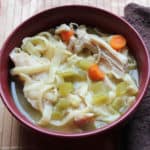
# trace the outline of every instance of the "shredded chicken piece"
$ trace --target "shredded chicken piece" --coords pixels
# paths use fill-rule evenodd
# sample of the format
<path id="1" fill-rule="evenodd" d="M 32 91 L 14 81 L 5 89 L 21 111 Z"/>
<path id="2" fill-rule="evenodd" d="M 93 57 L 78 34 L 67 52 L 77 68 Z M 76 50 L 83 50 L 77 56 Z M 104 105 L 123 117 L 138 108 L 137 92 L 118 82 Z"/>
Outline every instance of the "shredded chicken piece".
<path id="1" fill-rule="evenodd" d="M 84 49 L 82 48 L 86 48 L 89 49 L 93 54 L 94 52 L 93 56 L 96 57 L 96 62 L 100 62 L 103 66 L 103 63 L 108 63 L 107 64 L 107 67 L 108 65 L 110 69 L 111 67 L 112 73 L 116 78 L 120 78 L 124 75 L 126 71 L 127 61 L 128 61 L 127 56 L 117 52 L 110 47 L 104 40 L 100 38 L 96 35 L 90 34 L 89 35 L 83 27 L 82 29 L 78 29 L 76 30 L 77 38 L 74 37 L 70 42 L 69 47 L 70 49 L 70 47 L 74 48 L 73 52 L 78 53 L 80 52 Z M 102 63 L 101 62 L 101 58 L 103 58 Z M 103 61 L 105 58 L 105 62 Z M 104 65 L 105 66 L 106 66 L 105 64 Z M 104 68 L 106 67 L 102 67 Z M 110 73 L 110 70 L 109 71 Z"/>

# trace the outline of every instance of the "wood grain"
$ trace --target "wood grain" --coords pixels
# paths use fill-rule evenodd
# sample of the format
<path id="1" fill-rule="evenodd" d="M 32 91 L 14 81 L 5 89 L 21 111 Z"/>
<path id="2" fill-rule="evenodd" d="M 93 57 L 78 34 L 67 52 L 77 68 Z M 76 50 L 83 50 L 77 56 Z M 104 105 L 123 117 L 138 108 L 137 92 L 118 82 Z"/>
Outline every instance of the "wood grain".
<path id="1" fill-rule="evenodd" d="M 57 6 L 64 5 L 75 4 L 88 5 L 100 7 L 113 12 L 118 15 L 123 16 L 123 9 L 125 5 L 131 2 L 135 2 L 146 6 L 150 6 L 150 1 L 148 0 L 0 0 L 0 47 L 1 47 L 6 38 L 14 28 L 26 19 L 34 14 L 46 9 Z M 10 114 L 6 109 L 0 100 L 0 150 L 6 150 L 25 149 L 37 149 L 37 147 L 39 147 L 43 148 L 44 142 L 40 146 L 40 142 L 35 134 L 30 133 L 27 129 L 23 128 Z"/>

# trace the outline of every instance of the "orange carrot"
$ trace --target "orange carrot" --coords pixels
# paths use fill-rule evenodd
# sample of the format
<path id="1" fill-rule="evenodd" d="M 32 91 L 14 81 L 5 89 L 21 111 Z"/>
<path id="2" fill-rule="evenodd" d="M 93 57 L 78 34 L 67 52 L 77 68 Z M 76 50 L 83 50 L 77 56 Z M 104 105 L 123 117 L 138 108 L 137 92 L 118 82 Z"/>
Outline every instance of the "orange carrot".
<path id="1" fill-rule="evenodd" d="M 91 80 L 96 81 L 103 80 L 105 75 L 100 69 L 97 64 L 94 64 L 90 66 L 88 70 L 88 74 Z"/>
<path id="2" fill-rule="evenodd" d="M 72 30 L 68 30 L 70 31 L 63 31 L 60 33 L 61 37 L 64 42 L 68 42 L 70 39 L 73 34 L 74 36 L 74 31 Z"/>
<path id="3" fill-rule="evenodd" d="M 109 43 L 113 49 L 117 50 L 118 51 L 122 51 L 120 50 L 126 46 L 126 40 L 124 36 L 120 35 L 113 35 L 110 40 Z"/>

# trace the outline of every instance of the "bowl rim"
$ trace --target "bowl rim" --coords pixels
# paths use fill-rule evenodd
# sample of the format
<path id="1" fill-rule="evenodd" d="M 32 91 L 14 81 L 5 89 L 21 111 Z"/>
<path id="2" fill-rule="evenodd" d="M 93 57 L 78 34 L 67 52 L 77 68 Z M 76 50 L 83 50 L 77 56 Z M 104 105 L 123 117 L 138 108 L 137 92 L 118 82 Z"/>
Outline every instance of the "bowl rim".
<path id="1" fill-rule="evenodd" d="M 132 106 L 121 116 L 116 120 L 109 124 L 103 127 L 90 131 L 79 133 L 68 133 L 56 131 L 48 130 L 40 127 L 27 120 L 23 119 L 18 113 L 14 111 L 10 104 L 8 103 L 6 98 L 5 97 L 5 92 L 2 90 L 1 79 L 0 77 L 0 95 L 3 102 L 11 114 L 22 124 L 36 132 L 52 136 L 59 137 L 71 138 L 82 137 L 86 137 L 92 135 L 98 134 L 99 133 L 103 133 L 117 126 L 124 121 L 135 111 L 137 107 L 140 103 L 148 87 L 148 86 L 150 79 L 150 69 L 149 70 L 148 68 L 148 73 L 143 90 L 138 98 Z M 129 24 L 126 20 L 113 13 L 102 8 L 100 8 L 95 6 L 83 5 L 74 4 L 70 5 L 63 5 L 45 9 L 37 13 L 36 13 L 19 24 L 9 35 L 6 39 L 0 51 L 0 58 L 1 58 L 1 54 L 3 50 L 4 50 L 6 45 L 16 31 L 22 26 L 29 22 L 35 17 L 47 12 L 48 11 L 52 11 L 56 9 L 64 8 L 77 7 L 93 9 L 93 10 L 100 11 L 104 13 L 114 17 L 122 22 L 136 34 L 138 39 L 140 40 L 143 47 L 145 51 L 147 58 L 149 68 L 150 68 L 150 64 L 149 54 L 145 44 L 140 35 L 134 28 L 134 27 Z"/>

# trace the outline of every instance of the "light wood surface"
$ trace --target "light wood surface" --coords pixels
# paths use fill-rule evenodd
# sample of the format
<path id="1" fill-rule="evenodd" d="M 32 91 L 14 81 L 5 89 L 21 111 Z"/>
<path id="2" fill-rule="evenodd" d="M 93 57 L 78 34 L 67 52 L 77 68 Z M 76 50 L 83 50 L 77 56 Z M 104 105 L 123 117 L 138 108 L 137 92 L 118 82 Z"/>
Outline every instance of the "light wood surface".
<path id="1" fill-rule="evenodd" d="M 77 4 L 96 6 L 113 12 L 116 14 L 123 16 L 123 9 L 125 5 L 131 2 L 133 2 L 147 6 L 150 6 L 150 0 L 0 0 L 0 47 L 1 47 L 4 41 L 14 28 L 26 19 L 34 14 L 46 9 L 53 7 L 62 5 Z M 35 143 L 31 140 L 30 139 L 34 138 L 34 135 L 31 135 L 29 131 L 23 128 L 11 115 L 4 106 L 0 100 L 0 150 L 5 150 L 28 149 L 35 149 L 35 145 L 37 145 L 37 143 Z"/>

